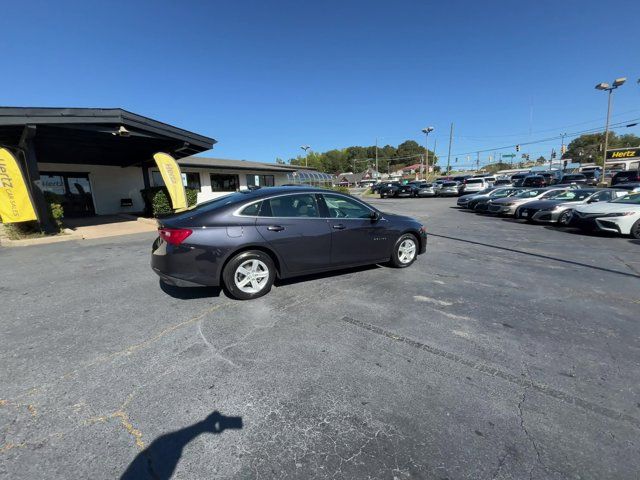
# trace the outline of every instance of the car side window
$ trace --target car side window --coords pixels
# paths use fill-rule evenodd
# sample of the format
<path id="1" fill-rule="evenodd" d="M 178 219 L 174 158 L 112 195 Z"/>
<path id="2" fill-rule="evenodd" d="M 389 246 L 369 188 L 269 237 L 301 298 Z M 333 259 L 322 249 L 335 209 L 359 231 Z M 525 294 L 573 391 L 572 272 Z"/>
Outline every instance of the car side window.
<path id="1" fill-rule="evenodd" d="M 611 199 L 611 192 L 607 191 L 601 191 L 603 192 L 599 192 L 593 196 L 593 200 L 602 201 L 607 201 Z"/>
<path id="2" fill-rule="evenodd" d="M 335 218 L 350 218 L 363 219 L 370 218 L 371 210 L 358 202 L 348 198 L 336 195 L 328 194 L 322 194 L 328 209 L 330 217 Z"/>
<path id="3" fill-rule="evenodd" d="M 261 212 L 261 216 L 281 217 L 298 217 L 315 218 L 319 217 L 318 206 L 314 194 L 299 194 L 295 195 L 286 195 L 273 198 L 265 201 L 269 208 L 263 208 Z"/>
<path id="4" fill-rule="evenodd" d="M 249 205 L 245 207 L 241 210 L 240 215 L 247 216 L 258 216 L 262 202 L 263 201 L 259 201 Z"/>

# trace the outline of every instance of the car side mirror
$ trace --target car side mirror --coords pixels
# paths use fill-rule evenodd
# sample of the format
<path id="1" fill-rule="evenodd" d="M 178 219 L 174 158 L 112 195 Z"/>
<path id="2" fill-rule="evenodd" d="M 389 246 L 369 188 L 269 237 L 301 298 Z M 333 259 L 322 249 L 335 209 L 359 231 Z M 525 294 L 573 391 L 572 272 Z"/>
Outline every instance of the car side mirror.
<path id="1" fill-rule="evenodd" d="M 591 199 L 586 203 L 592 203 L 599 202 L 599 199 Z"/>
<path id="2" fill-rule="evenodd" d="M 369 217 L 372 220 L 370 221 L 374 221 L 374 222 L 379 220 L 381 216 L 380 216 L 379 212 L 375 211 L 371 211 Z"/>

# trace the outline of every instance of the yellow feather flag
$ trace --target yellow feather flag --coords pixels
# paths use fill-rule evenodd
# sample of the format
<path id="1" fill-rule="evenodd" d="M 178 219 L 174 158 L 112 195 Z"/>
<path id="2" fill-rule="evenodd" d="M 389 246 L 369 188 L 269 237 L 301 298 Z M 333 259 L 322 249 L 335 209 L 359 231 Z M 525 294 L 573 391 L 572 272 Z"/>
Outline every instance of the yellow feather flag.
<path id="1" fill-rule="evenodd" d="M 14 156 L 6 149 L 0 147 L 0 219 L 5 223 L 13 223 L 37 220 L 37 216 L 26 184 L 20 168 Z"/>
<path id="2" fill-rule="evenodd" d="M 181 172 L 179 166 L 174 158 L 166 153 L 158 152 L 153 157 L 160 171 L 161 175 L 169 193 L 174 210 L 184 209 L 187 207 L 186 194 L 182 179 Z"/>

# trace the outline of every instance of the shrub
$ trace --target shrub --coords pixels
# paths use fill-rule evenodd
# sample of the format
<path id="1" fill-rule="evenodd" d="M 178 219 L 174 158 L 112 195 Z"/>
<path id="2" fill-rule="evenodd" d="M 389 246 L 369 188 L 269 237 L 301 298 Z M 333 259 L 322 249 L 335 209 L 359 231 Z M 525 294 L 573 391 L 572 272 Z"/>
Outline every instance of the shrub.
<path id="1" fill-rule="evenodd" d="M 7 224 L 4 225 L 4 229 L 7 236 L 13 240 L 42 235 L 39 223 L 36 221 L 30 221 L 26 222 L 23 222 Z M 62 206 L 59 202 L 60 200 L 59 196 L 48 192 L 44 192 L 44 195 L 47 206 L 48 214 L 52 222 L 57 228 L 57 232 L 59 232 L 62 226 L 62 220 L 64 217 L 64 211 Z"/>
<path id="2" fill-rule="evenodd" d="M 155 187 L 147 189 L 141 190 L 141 193 L 145 202 L 145 207 L 146 207 L 148 199 L 150 199 L 150 213 L 155 217 L 173 213 L 173 209 L 167 189 L 164 187 Z M 191 189 L 186 189 L 187 206 L 191 206 L 197 204 L 197 190 Z"/>

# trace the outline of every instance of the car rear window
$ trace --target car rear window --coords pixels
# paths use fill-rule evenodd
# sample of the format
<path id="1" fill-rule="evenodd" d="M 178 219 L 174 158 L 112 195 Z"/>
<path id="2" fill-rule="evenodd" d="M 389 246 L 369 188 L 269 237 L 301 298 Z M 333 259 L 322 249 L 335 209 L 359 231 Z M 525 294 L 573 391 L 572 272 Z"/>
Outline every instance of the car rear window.
<path id="1" fill-rule="evenodd" d="M 484 183 L 484 180 L 482 179 L 470 179 L 465 182 L 468 184 L 477 184 Z"/>
<path id="2" fill-rule="evenodd" d="M 581 174 L 577 175 L 566 175 L 562 177 L 562 181 L 582 180 L 586 179 L 585 175 Z"/>
<path id="3" fill-rule="evenodd" d="M 457 183 L 455 182 L 445 182 L 444 184 L 443 182 L 443 187 L 453 187 L 457 186 Z"/>

